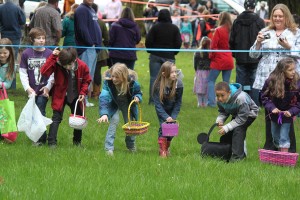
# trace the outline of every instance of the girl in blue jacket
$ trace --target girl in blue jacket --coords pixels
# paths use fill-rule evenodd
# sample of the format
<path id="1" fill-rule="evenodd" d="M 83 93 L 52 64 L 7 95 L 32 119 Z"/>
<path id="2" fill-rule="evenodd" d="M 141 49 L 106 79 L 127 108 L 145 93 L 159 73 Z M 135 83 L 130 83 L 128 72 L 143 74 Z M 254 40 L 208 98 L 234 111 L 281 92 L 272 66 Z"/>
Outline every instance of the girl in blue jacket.
<path id="1" fill-rule="evenodd" d="M 128 69 L 126 65 L 120 63 L 116 63 L 108 70 L 104 73 L 105 79 L 102 90 L 99 100 L 99 109 L 100 117 L 97 121 L 99 123 L 106 122 L 110 122 L 106 136 L 105 143 L 105 148 L 107 155 L 113 155 L 114 147 L 114 142 L 117 126 L 119 122 L 119 109 L 123 115 L 124 123 L 128 123 L 128 115 L 127 115 L 129 103 L 133 100 L 136 102 L 142 101 L 142 94 L 140 90 L 140 85 L 136 80 L 138 75 L 132 70 Z M 125 138 L 126 146 L 131 152 L 136 152 L 135 140 L 135 136 L 128 136 L 128 134 Z M 131 117 L 137 120 L 137 107 L 135 103 L 131 108 Z"/>
<path id="2" fill-rule="evenodd" d="M 162 157 L 167 157 L 169 154 L 169 148 L 173 137 L 163 137 L 162 135 L 161 124 L 164 122 L 171 122 L 177 119 L 182 103 L 183 85 L 181 80 L 177 78 L 177 72 L 175 64 L 171 62 L 167 61 L 162 64 L 162 65 L 158 74 L 157 78 L 154 83 L 153 90 L 153 99 L 155 107 L 156 112 L 159 120 L 160 126 L 158 133 L 158 143 L 160 147 L 159 154 Z"/>

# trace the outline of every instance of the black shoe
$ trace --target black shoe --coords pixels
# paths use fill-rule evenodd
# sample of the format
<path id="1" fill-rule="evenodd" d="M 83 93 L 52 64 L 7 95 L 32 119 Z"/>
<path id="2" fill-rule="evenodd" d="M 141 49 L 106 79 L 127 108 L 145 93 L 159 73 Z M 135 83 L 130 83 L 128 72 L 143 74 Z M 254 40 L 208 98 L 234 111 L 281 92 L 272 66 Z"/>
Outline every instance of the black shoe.
<path id="1" fill-rule="evenodd" d="M 57 147 L 57 145 L 55 144 L 48 144 L 48 147 L 51 149 L 56 149 Z"/>

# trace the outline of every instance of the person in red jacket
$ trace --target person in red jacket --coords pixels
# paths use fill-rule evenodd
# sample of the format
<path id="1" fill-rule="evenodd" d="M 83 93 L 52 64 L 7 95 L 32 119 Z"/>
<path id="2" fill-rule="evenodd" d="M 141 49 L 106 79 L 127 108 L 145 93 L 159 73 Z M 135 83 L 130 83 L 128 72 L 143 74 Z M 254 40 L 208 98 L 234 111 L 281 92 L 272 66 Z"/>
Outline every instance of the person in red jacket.
<path id="1" fill-rule="evenodd" d="M 211 47 L 212 50 L 228 50 L 228 52 L 211 52 L 209 56 L 211 60 L 210 67 L 211 69 L 208 78 L 208 106 L 215 107 L 216 105 L 215 95 L 214 88 L 216 80 L 221 71 L 222 73 L 222 77 L 225 82 L 229 83 L 231 72 L 234 67 L 234 63 L 233 59 L 232 54 L 229 50 L 229 34 L 232 26 L 231 15 L 227 12 L 222 12 L 219 16 L 219 27 L 215 29 L 215 32 L 212 40 Z"/>
<path id="2" fill-rule="evenodd" d="M 69 106 L 73 115 L 74 113 L 76 100 L 83 101 L 88 92 L 88 87 L 91 81 L 91 79 L 88 66 L 84 62 L 77 58 L 77 54 L 76 49 L 72 48 L 68 48 L 60 50 L 56 48 L 41 69 L 41 74 L 45 76 L 49 76 L 54 72 L 54 85 L 52 89 L 52 103 L 51 105 L 53 110 L 52 123 L 50 127 L 48 138 L 48 146 L 54 148 L 56 147 L 57 143 L 57 134 L 59 126 L 62 120 L 64 111 L 65 105 Z M 73 136 L 73 144 L 78 146 L 81 145 L 82 130 L 74 129 Z M 82 115 L 82 104 L 80 103 L 76 111 L 76 115 Z"/>

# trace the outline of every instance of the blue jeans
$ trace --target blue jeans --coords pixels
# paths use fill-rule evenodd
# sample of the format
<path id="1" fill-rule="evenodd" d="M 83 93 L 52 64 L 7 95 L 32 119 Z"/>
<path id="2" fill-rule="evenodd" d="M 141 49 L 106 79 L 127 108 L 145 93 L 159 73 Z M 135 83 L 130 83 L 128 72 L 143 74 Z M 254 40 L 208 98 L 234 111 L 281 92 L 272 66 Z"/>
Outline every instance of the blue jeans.
<path id="1" fill-rule="evenodd" d="M 290 148 L 290 140 L 289 135 L 291 123 L 286 123 L 278 124 L 275 122 L 271 121 L 271 128 L 273 140 L 274 145 L 278 148 Z"/>
<path id="2" fill-rule="evenodd" d="M 36 104 L 40 111 L 43 116 L 46 116 L 46 107 L 48 100 L 48 98 L 44 96 L 36 96 L 36 99 L 35 100 Z M 44 145 L 46 142 L 47 138 L 46 131 L 45 131 L 38 141 L 39 142 L 43 143 Z"/>
<path id="3" fill-rule="evenodd" d="M 149 64 L 150 78 L 149 95 L 149 104 L 151 104 L 153 103 L 152 94 L 152 90 L 153 84 L 155 80 L 156 79 L 162 64 L 167 61 L 169 61 L 173 63 L 175 63 L 175 60 L 166 58 L 164 58 L 154 55 L 150 54 L 149 59 Z"/>
<path id="4" fill-rule="evenodd" d="M 257 63 L 253 64 L 249 63 L 251 64 L 236 64 L 236 83 L 240 83 L 243 87 L 243 91 L 247 92 L 257 105 L 259 105 L 259 90 L 252 88 L 253 84 L 255 80 L 256 73 L 257 67 Z"/>
<path id="5" fill-rule="evenodd" d="M 95 49 L 93 48 L 89 48 L 87 49 L 80 55 L 80 59 L 86 63 L 89 68 L 90 75 L 93 81 L 96 66 L 97 58 L 97 53 Z"/>
<path id="6" fill-rule="evenodd" d="M 223 80 L 224 81 L 229 83 L 230 79 L 231 73 L 232 70 L 221 70 L 211 69 L 208 78 L 208 106 L 215 107 L 216 105 L 216 100 L 215 93 L 214 89 L 216 80 L 220 73 L 221 72 L 222 72 L 222 76 Z"/>
<path id="7" fill-rule="evenodd" d="M 117 127 L 120 120 L 119 117 L 119 111 L 120 110 L 116 111 L 110 120 L 109 126 L 107 132 L 105 142 L 105 149 L 106 151 L 111 150 L 113 151 L 114 149 L 114 143 L 116 132 Z M 135 147 L 135 136 L 126 136 L 125 139 L 126 147 L 129 149 L 134 149 Z"/>
<path id="8" fill-rule="evenodd" d="M 131 60 L 116 58 L 111 58 L 112 64 L 118 63 L 122 63 L 126 65 L 127 67 L 128 68 L 134 70 L 135 60 Z"/>

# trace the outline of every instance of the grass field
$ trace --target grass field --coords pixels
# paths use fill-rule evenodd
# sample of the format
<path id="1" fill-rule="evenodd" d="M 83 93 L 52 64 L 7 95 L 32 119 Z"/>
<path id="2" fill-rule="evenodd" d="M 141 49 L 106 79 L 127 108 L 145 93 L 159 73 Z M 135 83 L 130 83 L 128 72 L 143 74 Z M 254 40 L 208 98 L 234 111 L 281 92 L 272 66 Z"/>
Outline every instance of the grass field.
<path id="1" fill-rule="evenodd" d="M 238 163 L 228 163 L 215 159 L 199 157 L 200 147 L 196 140 L 198 132 L 206 132 L 215 120 L 217 113 L 217 108 L 197 108 L 196 97 L 192 92 L 194 71 L 192 64 L 192 53 L 184 52 L 178 54 L 176 66 L 184 71 L 184 94 L 182 108 L 178 119 L 180 123 L 180 132 L 178 137 L 174 138 L 171 148 L 172 156 L 166 159 L 161 159 L 158 155 L 157 133 L 158 121 L 153 106 L 147 106 L 149 81 L 148 62 L 148 54 L 144 52 L 139 52 L 136 67 L 143 92 L 144 103 L 142 103 L 143 120 L 151 123 L 148 133 L 137 138 L 136 142 L 138 150 L 134 155 L 126 150 L 124 139 L 125 135 L 120 124 L 115 142 L 115 153 L 114 157 L 105 156 L 104 141 L 108 125 L 103 124 L 99 125 L 95 121 L 99 117 L 98 106 L 86 109 L 89 122 L 88 126 L 83 133 L 83 142 L 84 148 L 74 147 L 72 143 L 72 130 L 68 125 L 68 116 L 70 112 L 67 106 L 58 134 L 58 147 L 50 150 L 47 146 L 39 147 L 33 147 L 31 142 L 24 133 L 20 133 L 17 142 L 13 144 L 0 143 L 0 200 L 13 199 L 102 199 L 238 199 L 299 199 L 300 193 L 300 184 L 299 167 L 291 168 L 263 164 L 259 161 L 258 150 L 264 143 L 264 120 L 263 111 L 259 111 L 259 116 L 250 128 L 247 134 L 248 156 L 246 160 Z M 28 98 L 18 82 L 16 91 L 9 91 L 9 98 L 15 102 L 17 119 Z M 51 118 L 52 112 L 49 101 L 46 115 Z M 294 123 L 297 137 L 299 132 L 299 119 Z M 214 132 L 212 140 L 218 141 L 219 136 Z M 234 72 L 230 81 L 234 82 L 235 78 Z M 97 105 L 96 100 L 91 100 Z"/>

